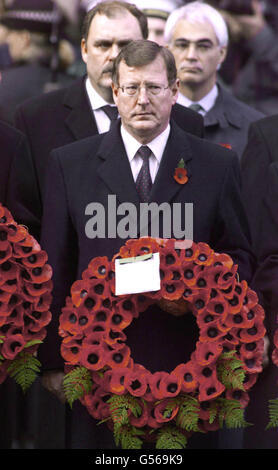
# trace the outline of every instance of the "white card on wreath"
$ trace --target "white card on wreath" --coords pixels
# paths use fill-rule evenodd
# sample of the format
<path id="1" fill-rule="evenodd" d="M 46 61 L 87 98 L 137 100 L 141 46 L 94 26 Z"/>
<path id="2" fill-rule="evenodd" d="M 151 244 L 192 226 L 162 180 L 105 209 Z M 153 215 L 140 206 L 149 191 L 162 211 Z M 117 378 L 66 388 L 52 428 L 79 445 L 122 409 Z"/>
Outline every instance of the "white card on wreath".
<path id="1" fill-rule="evenodd" d="M 132 258 L 118 259 L 115 262 L 115 291 L 116 295 L 137 294 L 152 291 L 157 291 L 161 289 L 160 274 L 160 257 L 159 253 L 154 253 Z"/>

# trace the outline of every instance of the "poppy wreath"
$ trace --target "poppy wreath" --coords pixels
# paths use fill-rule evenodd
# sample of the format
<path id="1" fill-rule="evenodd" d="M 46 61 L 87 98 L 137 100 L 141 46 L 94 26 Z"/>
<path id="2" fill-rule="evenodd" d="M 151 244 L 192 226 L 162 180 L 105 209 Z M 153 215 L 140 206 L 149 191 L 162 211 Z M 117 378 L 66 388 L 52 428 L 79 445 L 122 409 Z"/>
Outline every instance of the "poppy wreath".
<path id="1" fill-rule="evenodd" d="M 275 399 L 269 399 L 269 421 L 266 427 L 266 429 L 274 428 L 278 428 L 278 398 L 273 398 Z M 272 361 L 274 365 L 278 367 L 278 328 L 274 331 L 273 340 L 273 348 L 271 356 Z M 276 322 L 277 324 L 278 322 L 278 317 L 277 315 Z"/>
<path id="2" fill-rule="evenodd" d="M 46 252 L 42 251 L 39 244 L 29 233 L 26 227 L 16 223 L 8 209 L 0 204 L 0 385 L 9 374 L 21 387 L 24 392 L 28 389 L 35 379 L 40 369 L 40 363 L 36 357 L 37 349 L 46 336 L 46 327 L 52 318 L 49 309 L 52 298 L 51 294 L 52 288 L 52 269 L 47 263 L 48 258 Z"/>
<path id="3" fill-rule="evenodd" d="M 61 353 L 65 361 L 64 391 L 70 405 L 79 398 L 91 415 L 101 423 L 105 422 L 113 430 L 116 444 L 124 448 L 141 448 L 143 441 L 153 440 L 157 448 L 184 448 L 192 432 L 205 432 L 218 429 L 224 425 L 230 428 L 249 425 L 244 421 L 244 410 L 249 400 L 248 391 L 253 385 L 262 369 L 264 334 L 264 309 L 259 305 L 256 293 L 250 289 L 245 281 L 240 282 L 236 266 L 228 255 L 215 253 L 206 243 L 190 243 L 190 247 L 182 248 L 178 241 L 146 238 L 127 241 L 111 261 L 104 257 L 93 258 L 82 275 L 82 279 L 74 282 L 60 317 L 59 333 L 62 338 Z M 160 371 L 152 373 L 142 365 L 134 362 L 130 348 L 125 344 L 126 336 L 123 330 L 153 303 L 158 303 L 166 311 L 185 312 L 189 307 L 195 317 L 199 330 L 199 338 L 188 362 L 180 364 L 171 372 Z M 161 290 L 154 292 L 115 296 L 115 259 L 127 258 L 160 252 L 160 266 Z"/>

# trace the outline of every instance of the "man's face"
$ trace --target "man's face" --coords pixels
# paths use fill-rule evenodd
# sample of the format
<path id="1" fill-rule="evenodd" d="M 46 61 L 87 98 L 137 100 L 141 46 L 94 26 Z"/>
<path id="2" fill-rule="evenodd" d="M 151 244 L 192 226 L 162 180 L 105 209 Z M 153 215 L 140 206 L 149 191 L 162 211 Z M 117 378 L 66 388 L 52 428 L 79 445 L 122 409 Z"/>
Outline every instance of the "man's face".
<path id="1" fill-rule="evenodd" d="M 97 92 L 107 100 L 107 95 L 112 97 L 111 82 L 111 74 L 113 63 L 121 48 L 133 40 L 143 39 L 142 34 L 138 20 L 130 13 L 127 11 L 113 18 L 109 18 L 104 15 L 96 14 L 91 23 L 87 40 L 82 39 L 81 46 L 82 57 L 87 66 L 87 71 L 90 81 Z"/>
<path id="2" fill-rule="evenodd" d="M 124 126 L 127 131 L 143 144 L 149 142 L 165 130 L 168 124 L 172 107 L 176 101 L 178 93 L 177 81 L 169 88 L 166 67 L 163 58 L 158 55 L 153 62 L 147 65 L 139 67 L 129 67 L 122 61 L 119 66 L 119 85 L 112 84 L 114 95 L 114 100 L 116 104 Z M 131 86 L 140 86 L 138 93 L 134 96 L 127 95 L 120 87 Z M 150 90 L 158 86 L 162 88 L 158 95 L 153 95 Z"/>
<path id="3" fill-rule="evenodd" d="M 148 36 L 148 40 L 154 41 L 160 45 L 165 46 L 166 44 L 164 38 L 164 32 L 166 21 L 161 18 L 150 17 L 149 16 L 147 20 L 148 22 L 148 29 L 149 33 Z"/>
<path id="4" fill-rule="evenodd" d="M 226 55 L 226 48 L 219 46 L 218 41 L 213 28 L 209 22 L 197 22 L 191 23 L 182 18 L 177 24 L 173 31 L 170 48 L 175 58 L 179 77 L 181 84 L 193 89 L 205 86 L 209 89 L 215 84 L 218 66 L 222 63 Z"/>

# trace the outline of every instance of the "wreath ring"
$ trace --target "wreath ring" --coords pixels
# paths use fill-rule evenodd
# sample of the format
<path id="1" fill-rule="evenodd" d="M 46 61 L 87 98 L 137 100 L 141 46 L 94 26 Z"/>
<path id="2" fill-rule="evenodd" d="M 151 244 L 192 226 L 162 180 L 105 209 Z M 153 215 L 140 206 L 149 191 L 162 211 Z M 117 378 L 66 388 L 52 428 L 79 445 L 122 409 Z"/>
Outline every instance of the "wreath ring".
<path id="1" fill-rule="evenodd" d="M 191 243 L 185 249 L 174 239 L 165 240 L 148 238 L 127 241 L 111 261 L 104 257 L 93 258 L 81 278 L 73 284 L 60 318 L 59 332 L 62 337 L 61 353 L 65 361 L 67 374 L 64 383 L 66 395 L 70 403 L 79 398 L 94 418 L 106 422 L 114 431 L 116 443 L 128 448 L 140 447 L 144 439 L 156 439 L 156 446 L 184 447 L 188 436 L 193 432 L 215 430 L 222 426 L 224 421 L 231 426 L 246 425 L 243 416 L 243 411 L 249 400 L 248 391 L 253 385 L 262 369 L 264 326 L 264 311 L 259 304 L 256 293 L 250 289 L 245 281 L 240 281 L 237 272 L 237 267 L 228 255 L 215 253 L 206 243 Z M 166 310 L 183 313 L 188 305 L 196 319 L 200 334 L 195 349 L 189 361 L 179 365 L 169 373 L 163 371 L 152 373 L 132 359 L 130 348 L 125 344 L 126 336 L 123 330 L 152 303 L 160 303 Z M 160 257 L 161 290 L 156 292 L 115 296 L 115 259 L 128 258 L 158 252 Z"/>

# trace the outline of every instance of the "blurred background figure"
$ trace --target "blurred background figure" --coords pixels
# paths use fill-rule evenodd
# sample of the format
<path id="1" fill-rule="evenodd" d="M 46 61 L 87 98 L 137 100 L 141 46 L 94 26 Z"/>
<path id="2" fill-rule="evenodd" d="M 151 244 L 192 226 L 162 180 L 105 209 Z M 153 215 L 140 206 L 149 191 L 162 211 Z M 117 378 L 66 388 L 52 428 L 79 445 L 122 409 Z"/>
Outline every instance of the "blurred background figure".
<path id="1" fill-rule="evenodd" d="M 195 110 L 204 116 L 205 138 L 215 143 L 224 145 L 236 151 L 240 159 L 247 142 L 249 124 L 263 117 L 262 113 L 240 101 L 218 81 L 219 72 L 226 58 L 228 47 L 228 31 L 227 26 L 221 14 L 214 8 L 205 2 L 195 1 L 187 4 L 173 11 L 168 18 L 165 27 L 165 38 L 175 58 L 180 82 L 180 91 L 177 103 Z"/>
<path id="2" fill-rule="evenodd" d="M 207 0 L 211 5 L 219 9 L 225 18 L 229 29 L 230 43 L 226 60 L 221 69 L 220 74 L 223 80 L 238 98 L 266 114 L 274 114 L 278 112 L 278 15 L 277 0 Z"/>
<path id="3" fill-rule="evenodd" d="M 184 0 L 123 0 L 135 5 L 146 15 L 148 22 L 148 39 L 157 43 L 164 46 L 165 45 L 164 32 L 166 22 L 169 15 L 173 10 L 186 3 Z M 100 3 L 107 0 L 81 0 L 81 6 L 88 11 L 90 9 L 98 3 Z"/>
<path id="4" fill-rule="evenodd" d="M 70 42 L 62 38 L 63 27 L 66 23 L 66 19 L 58 5 L 51 0 L 2 0 L 2 7 L 0 11 L 0 68 L 1 72 L 0 99 L 0 119 L 13 124 L 15 107 L 28 98 L 67 84 L 74 78 L 67 74 L 67 69 L 75 60 L 74 50 Z"/>
<path id="5" fill-rule="evenodd" d="M 147 17 L 148 23 L 148 28 L 149 32 L 148 39 L 158 43 L 159 44 L 164 46 L 166 43 L 164 37 L 164 32 L 166 21 L 170 13 L 175 9 L 180 6 L 184 4 L 184 0 L 134 0 L 132 3 L 136 4 L 137 7 L 142 10 Z"/>

